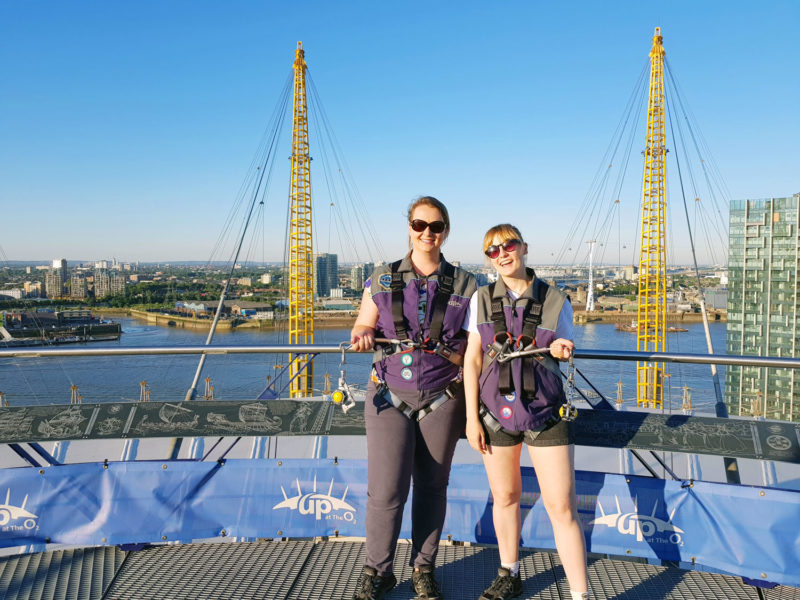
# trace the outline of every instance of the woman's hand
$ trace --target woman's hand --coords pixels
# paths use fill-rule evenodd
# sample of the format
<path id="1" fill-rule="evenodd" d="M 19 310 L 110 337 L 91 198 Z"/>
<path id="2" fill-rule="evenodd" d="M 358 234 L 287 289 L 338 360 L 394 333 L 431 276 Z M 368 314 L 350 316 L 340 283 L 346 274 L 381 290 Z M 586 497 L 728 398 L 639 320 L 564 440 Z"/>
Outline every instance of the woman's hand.
<path id="1" fill-rule="evenodd" d="M 351 331 L 350 339 L 351 349 L 361 352 L 370 350 L 373 348 L 375 339 L 375 329 L 371 327 L 356 324 Z"/>
<path id="2" fill-rule="evenodd" d="M 484 429 L 480 421 L 476 418 L 472 419 L 468 419 L 466 426 L 466 433 L 468 441 L 471 447 L 483 455 L 487 452 L 487 448 Z"/>
<path id="3" fill-rule="evenodd" d="M 554 359 L 562 361 L 568 361 L 573 352 L 574 348 L 574 343 L 570 340 L 562 338 L 558 338 L 551 343 L 549 347 L 550 349 L 550 354 Z"/>

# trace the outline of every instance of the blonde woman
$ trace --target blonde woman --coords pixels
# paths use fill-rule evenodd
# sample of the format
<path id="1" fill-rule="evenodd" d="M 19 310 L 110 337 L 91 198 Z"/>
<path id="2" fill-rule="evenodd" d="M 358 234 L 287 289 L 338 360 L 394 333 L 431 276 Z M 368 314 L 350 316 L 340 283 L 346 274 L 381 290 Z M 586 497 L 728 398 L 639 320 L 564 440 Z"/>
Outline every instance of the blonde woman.
<path id="1" fill-rule="evenodd" d="M 525 262 L 528 248 L 519 230 L 508 223 L 490 228 L 484 237 L 483 250 L 499 276 L 495 283 L 481 288 L 472 296 L 465 328 L 469 332 L 464 367 L 464 379 L 467 415 L 466 432 L 470 445 L 482 455 L 493 498 L 493 521 L 499 548 L 501 566 L 496 578 L 481 596 L 481 600 L 504 600 L 522 595 L 522 584 L 519 567 L 521 477 L 520 462 L 522 443 L 526 445 L 537 475 L 543 502 L 553 527 L 555 542 L 574 600 L 589 599 L 584 535 L 577 514 L 574 469 L 574 451 L 568 422 L 558 416 L 565 397 L 557 360 L 568 360 L 574 346 L 572 339 L 572 309 L 566 294 L 538 279 Z M 500 362 L 496 357 L 511 349 L 525 349 L 549 346 L 549 355 L 528 356 Z"/>

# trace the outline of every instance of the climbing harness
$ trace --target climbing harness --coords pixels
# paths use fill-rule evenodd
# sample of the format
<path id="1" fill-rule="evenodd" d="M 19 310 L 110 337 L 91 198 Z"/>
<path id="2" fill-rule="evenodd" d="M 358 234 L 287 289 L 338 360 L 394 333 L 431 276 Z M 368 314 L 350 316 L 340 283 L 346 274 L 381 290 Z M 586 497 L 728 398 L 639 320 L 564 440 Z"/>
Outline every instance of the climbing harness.
<path id="1" fill-rule="evenodd" d="M 567 375 L 567 386 L 566 401 L 559 409 L 559 415 L 566 421 L 572 421 L 576 419 L 578 415 L 577 409 L 573 406 L 572 401 L 574 396 L 575 388 L 574 373 L 575 375 L 574 356 L 574 352 L 570 352 Z"/>
<path id="2" fill-rule="evenodd" d="M 463 356 L 441 341 L 445 313 L 454 290 L 455 272 L 455 267 L 444 260 L 438 280 L 439 285 L 433 300 L 433 306 L 428 338 L 422 339 L 411 341 L 403 310 L 405 282 L 399 268 L 403 260 L 392 262 L 391 269 L 392 316 L 397 340 L 380 340 L 376 339 L 376 343 L 381 343 L 381 347 L 376 349 L 373 362 L 377 362 L 393 354 L 417 348 L 421 348 L 425 352 L 443 357 L 459 367 L 463 364 Z"/>
<path id="3" fill-rule="evenodd" d="M 493 342 L 486 351 L 485 371 L 491 363 L 498 360 L 498 389 L 501 394 L 511 394 L 514 390 L 510 360 L 514 358 L 523 359 L 522 380 L 522 392 L 525 398 L 533 398 L 536 392 L 534 360 L 541 359 L 538 355 L 549 350 L 536 348 L 536 331 L 542 320 L 543 306 L 548 287 L 546 283 L 536 278 L 533 283 L 533 298 L 529 299 L 522 316 L 522 330 L 516 341 L 507 328 L 503 297 L 495 297 L 496 282 L 490 285 L 491 311 L 491 319 L 494 330 Z"/>
<path id="4" fill-rule="evenodd" d="M 355 402 L 352 390 L 346 380 L 346 373 L 345 369 L 346 359 L 346 351 L 350 346 L 349 342 L 341 342 L 340 347 L 341 352 L 340 373 L 338 384 L 338 388 L 331 394 L 331 400 L 334 404 L 341 405 L 343 413 L 346 413 L 351 407 L 355 406 Z"/>
<path id="5" fill-rule="evenodd" d="M 381 396 L 388 402 L 408 418 L 414 420 L 419 421 L 441 406 L 448 401 L 456 396 L 457 386 L 461 383 L 460 379 L 452 380 L 443 393 L 423 408 L 417 409 L 413 409 L 396 395 L 388 386 L 385 382 L 378 377 L 374 368 L 371 374 L 372 381 L 376 384 L 376 396 Z"/>

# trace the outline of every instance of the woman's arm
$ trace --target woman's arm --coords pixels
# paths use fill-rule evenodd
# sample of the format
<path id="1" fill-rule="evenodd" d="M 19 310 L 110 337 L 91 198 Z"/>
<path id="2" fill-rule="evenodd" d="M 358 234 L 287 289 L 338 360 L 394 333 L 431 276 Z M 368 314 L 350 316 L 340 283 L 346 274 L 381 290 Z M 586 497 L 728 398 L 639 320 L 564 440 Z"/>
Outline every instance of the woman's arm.
<path id="1" fill-rule="evenodd" d="M 474 449 L 483 454 L 487 451 L 485 436 L 479 415 L 479 379 L 483 363 L 482 339 L 479 333 L 469 332 L 463 367 L 467 422 L 466 427 L 467 440 Z"/>
<path id="2" fill-rule="evenodd" d="M 573 311 L 569 300 L 565 300 L 560 313 L 557 327 L 555 332 L 557 337 L 550 345 L 550 353 L 553 359 L 564 361 L 568 360 L 574 349 L 573 336 Z"/>
<path id="3" fill-rule="evenodd" d="M 361 304 L 356 322 L 351 331 L 350 342 L 353 349 L 357 351 L 365 351 L 370 350 L 374 347 L 375 333 L 375 329 L 378 318 L 378 308 L 371 296 L 370 288 L 365 288 L 362 298 Z"/>

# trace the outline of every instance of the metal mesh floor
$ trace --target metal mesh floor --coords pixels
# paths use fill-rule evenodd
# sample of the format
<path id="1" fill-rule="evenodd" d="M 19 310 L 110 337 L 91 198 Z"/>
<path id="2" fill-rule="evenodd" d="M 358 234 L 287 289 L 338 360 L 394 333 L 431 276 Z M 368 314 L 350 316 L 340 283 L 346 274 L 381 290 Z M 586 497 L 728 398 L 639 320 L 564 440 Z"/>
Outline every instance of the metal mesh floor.
<path id="1" fill-rule="evenodd" d="M 7 600 L 194 600 L 198 599 L 331 600 L 351 600 L 363 562 L 365 549 L 363 542 L 296 540 L 154 546 L 127 554 L 113 547 L 67 550 L 0 558 L 0 598 Z M 623 560 L 590 557 L 589 572 L 594 598 L 620 600 L 653 599 L 696 600 L 744 599 L 761 600 L 800 600 L 800 589 L 779 586 L 773 589 L 759 589 L 744 584 L 740 578 Z M 476 599 L 494 577 L 498 566 L 497 550 L 488 547 L 441 545 L 435 572 L 447 600 Z M 557 555 L 546 552 L 522 551 L 521 570 L 524 582 L 523 599 L 554 600 L 569 599 L 569 589 Z M 399 543 L 395 566 L 398 584 L 386 600 L 412 599 L 410 587 L 409 543 Z"/>

